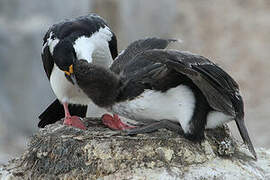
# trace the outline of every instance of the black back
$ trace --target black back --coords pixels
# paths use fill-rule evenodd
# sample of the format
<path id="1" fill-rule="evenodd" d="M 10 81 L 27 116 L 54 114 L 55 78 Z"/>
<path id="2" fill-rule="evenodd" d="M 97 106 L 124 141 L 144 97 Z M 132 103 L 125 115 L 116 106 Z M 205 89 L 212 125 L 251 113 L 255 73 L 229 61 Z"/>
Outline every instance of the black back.
<path id="1" fill-rule="evenodd" d="M 110 69 L 114 72 L 118 74 L 119 74 L 121 70 L 126 69 L 126 70 L 130 71 L 131 66 L 127 69 L 126 66 L 129 62 L 133 60 L 136 56 L 144 51 L 154 49 L 163 49 L 167 47 L 170 43 L 178 41 L 174 39 L 163 39 L 154 37 L 152 38 L 147 38 L 138 40 L 133 42 L 124 50 L 117 56 L 115 60 L 111 66 Z M 148 64 L 147 63 L 149 62 L 142 61 L 140 62 L 136 62 L 134 68 L 137 69 L 136 66 L 137 63 L 141 63 L 137 66 L 144 66 L 144 63 Z"/>

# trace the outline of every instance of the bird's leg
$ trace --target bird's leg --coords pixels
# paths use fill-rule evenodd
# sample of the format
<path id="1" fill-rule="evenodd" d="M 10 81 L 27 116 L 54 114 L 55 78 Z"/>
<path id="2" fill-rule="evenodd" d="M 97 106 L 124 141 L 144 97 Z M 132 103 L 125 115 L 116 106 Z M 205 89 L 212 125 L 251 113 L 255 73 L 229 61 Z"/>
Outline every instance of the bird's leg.
<path id="1" fill-rule="evenodd" d="M 130 126 L 122 122 L 118 115 L 114 114 L 112 115 L 114 116 L 112 116 L 108 114 L 104 114 L 101 118 L 104 125 L 108 126 L 110 129 L 117 130 L 124 130 L 128 129 L 137 128 L 134 126 Z"/>
<path id="2" fill-rule="evenodd" d="M 68 108 L 68 104 L 67 103 L 63 103 L 65 114 L 64 123 L 62 124 L 72 126 L 78 128 L 85 130 L 86 130 L 86 128 L 82 121 L 81 121 L 80 117 L 76 116 L 71 116 Z"/>
<path id="3" fill-rule="evenodd" d="M 159 129 L 163 128 L 167 129 L 171 131 L 173 131 L 181 135 L 185 134 L 180 124 L 175 122 L 173 122 L 169 120 L 163 119 L 163 120 L 149 124 L 139 127 L 132 129 L 127 130 L 126 129 L 125 134 L 130 135 L 140 134 L 153 132 Z"/>

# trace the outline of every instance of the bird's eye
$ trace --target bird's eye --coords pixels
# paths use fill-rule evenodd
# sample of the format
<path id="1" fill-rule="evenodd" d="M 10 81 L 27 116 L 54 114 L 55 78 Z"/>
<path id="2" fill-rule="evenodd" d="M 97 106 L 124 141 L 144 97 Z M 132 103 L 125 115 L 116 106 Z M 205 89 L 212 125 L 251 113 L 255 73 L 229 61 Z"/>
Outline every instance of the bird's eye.
<path id="1" fill-rule="evenodd" d="M 55 35 L 52 35 L 51 38 L 53 40 L 55 40 L 56 36 L 55 38 Z"/>

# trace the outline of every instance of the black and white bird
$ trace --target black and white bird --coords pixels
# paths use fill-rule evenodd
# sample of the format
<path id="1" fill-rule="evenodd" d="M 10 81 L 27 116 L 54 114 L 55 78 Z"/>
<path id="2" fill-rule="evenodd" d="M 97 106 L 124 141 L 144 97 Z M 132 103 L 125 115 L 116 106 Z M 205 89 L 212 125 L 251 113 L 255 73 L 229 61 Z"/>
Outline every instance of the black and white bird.
<path id="1" fill-rule="evenodd" d="M 96 14 L 89 14 L 89 15 L 63 21 L 50 27 L 43 40 L 42 56 L 43 66 L 52 88 L 57 98 L 39 117 L 40 121 L 38 125 L 40 127 L 44 127 L 45 125 L 53 123 L 65 117 L 64 124 L 72 125 L 82 129 L 86 129 L 77 116 L 85 117 L 87 109 L 87 105 L 91 102 L 87 95 L 76 86 L 71 79 L 74 77 L 72 64 L 78 59 L 84 59 L 89 63 L 95 64 L 105 68 L 107 68 L 112 64 L 113 60 L 117 55 L 117 41 L 115 35 L 104 20 L 104 19 Z"/>
<path id="2" fill-rule="evenodd" d="M 242 98 L 239 92 L 238 84 L 223 70 L 205 57 L 188 52 L 175 50 L 161 49 L 163 48 L 143 51 L 137 51 L 146 41 L 149 46 L 151 43 L 166 42 L 164 49 L 171 40 L 163 40 L 155 38 L 149 39 L 139 40 L 133 43 L 122 53 L 117 57 L 109 69 L 103 67 L 99 65 L 91 64 L 84 60 L 78 60 L 73 63 L 76 82 L 74 81 L 95 104 L 117 114 L 147 124 L 144 126 L 135 128 L 127 131 L 128 134 L 135 134 L 145 132 L 150 132 L 162 128 L 167 128 L 178 132 L 184 135 L 188 139 L 194 141 L 201 141 L 204 137 L 204 130 L 218 127 L 230 121 L 235 120 L 242 138 L 255 158 L 257 157 L 244 122 L 244 107 Z"/>

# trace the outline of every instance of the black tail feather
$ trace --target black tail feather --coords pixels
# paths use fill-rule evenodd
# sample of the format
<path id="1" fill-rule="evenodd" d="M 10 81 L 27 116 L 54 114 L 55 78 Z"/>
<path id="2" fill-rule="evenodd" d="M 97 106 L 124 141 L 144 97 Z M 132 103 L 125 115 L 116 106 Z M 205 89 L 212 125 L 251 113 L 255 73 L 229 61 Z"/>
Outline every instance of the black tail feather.
<path id="1" fill-rule="evenodd" d="M 65 115 L 63 105 L 58 101 L 60 100 L 56 99 L 39 117 L 40 121 L 39 120 L 38 127 L 40 128 L 44 128 L 46 125 L 55 123 L 56 122 L 62 119 Z M 80 117 L 84 117 L 86 116 L 87 106 L 85 105 L 69 105 L 69 110 L 71 115 L 75 115 Z"/>

